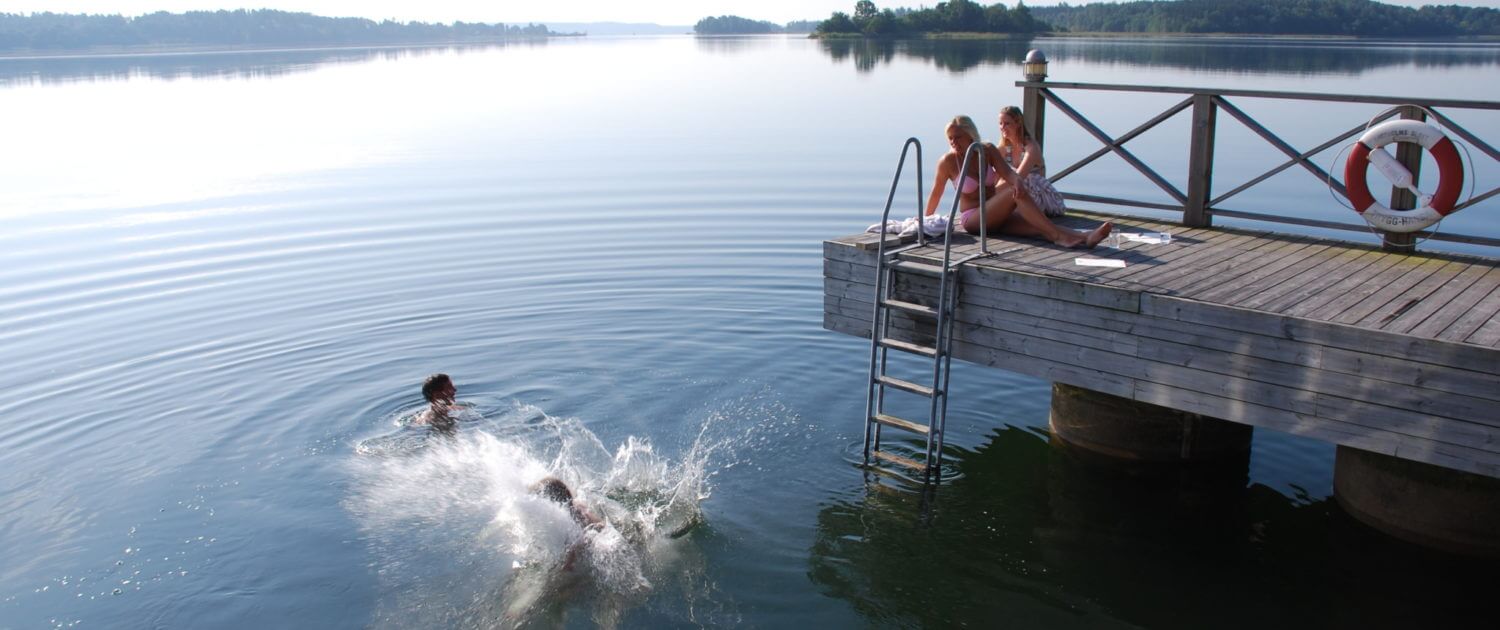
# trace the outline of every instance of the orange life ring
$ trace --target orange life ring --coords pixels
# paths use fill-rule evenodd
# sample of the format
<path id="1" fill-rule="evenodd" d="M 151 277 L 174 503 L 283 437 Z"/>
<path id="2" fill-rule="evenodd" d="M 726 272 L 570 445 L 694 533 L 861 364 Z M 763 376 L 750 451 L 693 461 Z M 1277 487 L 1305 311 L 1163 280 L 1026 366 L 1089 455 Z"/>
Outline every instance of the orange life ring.
<path id="1" fill-rule="evenodd" d="M 1412 232 L 1424 229 L 1454 211 L 1463 186 L 1463 167 L 1456 148 L 1443 132 L 1430 124 L 1415 120 L 1396 120 L 1383 123 L 1367 130 L 1356 143 L 1346 163 L 1345 178 L 1347 197 L 1364 219 L 1374 227 L 1391 232 Z M 1417 189 L 1408 170 L 1381 147 L 1394 142 L 1417 142 L 1431 153 L 1439 168 L 1439 183 L 1435 193 L 1429 196 Z M 1373 163 L 1396 187 L 1411 190 L 1419 199 L 1419 207 L 1412 210 L 1394 210 L 1377 203 L 1371 194 L 1366 179 L 1367 166 Z"/>

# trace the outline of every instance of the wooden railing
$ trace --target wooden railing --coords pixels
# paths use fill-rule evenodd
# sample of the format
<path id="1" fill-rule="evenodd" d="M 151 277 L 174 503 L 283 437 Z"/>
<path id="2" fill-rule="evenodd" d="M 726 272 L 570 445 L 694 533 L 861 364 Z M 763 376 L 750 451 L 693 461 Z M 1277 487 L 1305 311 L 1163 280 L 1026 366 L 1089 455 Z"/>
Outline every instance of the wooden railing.
<path id="1" fill-rule="evenodd" d="M 1028 80 L 1015 83 L 1023 88 L 1027 130 L 1039 143 L 1044 139 L 1046 106 L 1050 104 L 1105 145 L 1072 165 L 1049 174 L 1054 183 L 1103 156 L 1113 152 L 1176 202 L 1163 203 L 1078 193 L 1063 193 L 1066 199 L 1112 205 L 1182 212 L 1182 224 L 1195 227 L 1209 226 L 1215 216 L 1366 232 L 1372 229 L 1363 223 L 1347 223 L 1227 209 L 1221 203 L 1289 168 L 1299 166 L 1347 199 L 1344 184 L 1313 162 L 1311 157 L 1361 134 L 1368 125 L 1360 124 L 1308 150 L 1298 150 L 1231 102 L 1232 97 L 1375 104 L 1396 106 L 1373 119 L 1372 124 L 1394 117 L 1426 121 L 1428 111 L 1448 131 L 1493 160 L 1500 161 L 1500 152 L 1443 114 L 1442 109 L 1500 110 L 1500 103 L 1495 102 L 1413 97 L 1368 97 L 1334 94 L 1055 82 Z M 1218 112 L 1229 114 L 1286 156 L 1288 160 L 1225 193 L 1213 196 L 1212 185 Z M 1061 90 L 1114 91 L 1187 95 L 1186 98 L 1118 137 L 1111 137 L 1058 95 Z M 1186 192 L 1176 187 L 1123 145 L 1181 112 L 1190 109 L 1192 120 Z M 1386 249 L 1411 252 L 1418 237 L 1500 247 L 1500 238 L 1444 232 L 1427 231 L 1408 233 L 1381 233 Z M 1421 146 L 1400 142 L 1395 156 L 1417 179 L 1420 175 Z M 1417 200 L 1409 190 L 1392 187 L 1391 209 L 1414 209 Z M 1500 186 L 1461 202 L 1455 210 L 1470 206 L 1500 194 Z"/>

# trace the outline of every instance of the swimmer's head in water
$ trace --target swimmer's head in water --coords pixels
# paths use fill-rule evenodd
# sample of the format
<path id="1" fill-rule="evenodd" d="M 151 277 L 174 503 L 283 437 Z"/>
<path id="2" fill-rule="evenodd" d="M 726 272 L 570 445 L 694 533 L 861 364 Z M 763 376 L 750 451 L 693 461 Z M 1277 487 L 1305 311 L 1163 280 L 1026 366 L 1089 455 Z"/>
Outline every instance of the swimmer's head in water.
<path id="1" fill-rule="evenodd" d="M 532 489 L 535 492 L 550 500 L 567 506 L 571 506 L 573 499 L 572 493 L 564 482 L 554 477 L 547 477 L 538 482 Z"/>
<path id="2" fill-rule="evenodd" d="M 430 403 L 440 400 L 451 402 L 456 394 L 456 390 L 449 376 L 443 373 L 438 373 L 430 376 L 425 380 L 422 389 L 422 394 L 425 400 Z"/>

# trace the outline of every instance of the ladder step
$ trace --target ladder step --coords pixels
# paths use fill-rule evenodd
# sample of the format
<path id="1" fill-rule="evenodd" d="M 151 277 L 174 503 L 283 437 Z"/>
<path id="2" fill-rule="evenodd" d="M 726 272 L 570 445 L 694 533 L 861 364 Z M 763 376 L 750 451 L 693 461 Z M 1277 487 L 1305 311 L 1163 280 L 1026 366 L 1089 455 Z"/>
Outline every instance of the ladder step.
<path id="1" fill-rule="evenodd" d="M 889 376 L 882 375 L 876 378 L 876 381 L 885 385 L 908 392 L 925 396 L 930 398 L 934 396 L 934 389 Z"/>
<path id="2" fill-rule="evenodd" d="M 887 298 L 881 300 L 881 304 L 887 307 L 918 315 L 934 318 L 939 314 L 935 308 L 926 306 L 919 304 Z"/>
<path id="3" fill-rule="evenodd" d="M 913 459 L 877 450 L 872 452 L 873 456 L 878 459 L 912 469 L 919 472 L 925 472 L 927 466 Z"/>
<path id="4" fill-rule="evenodd" d="M 879 341 L 882 346 L 934 359 L 937 355 L 937 350 L 932 347 L 911 343 L 890 338 L 883 338 Z"/>
<path id="5" fill-rule="evenodd" d="M 944 275 L 944 270 L 942 266 L 907 260 L 896 260 L 889 263 L 890 268 L 901 272 L 905 272 L 937 278 Z"/>
<path id="6" fill-rule="evenodd" d="M 883 338 L 879 341 L 882 346 L 930 358 L 937 358 L 937 353 L 936 348 L 915 343 L 907 342 L 891 338 Z"/>
<path id="7" fill-rule="evenodd" d="M 892 248 L 886 249 L 885 254 L 889 257 L 893 257 L 898 254 L 903 252 L 928 246 L 930 239 L 927 243 L 919 244 L 914 241 Z M 869 249 L 873 249 L 873 247 L 869 247 Z"/>
<path id="8" fill-rule="evenodd" d="M 901 429 L 922 435 L 927 435 L 929 432 L 929 427 L 907 420 L 894 416 L 886 414 L 875 414 L 872 418 L 873 421 L 883 425 Z"/>

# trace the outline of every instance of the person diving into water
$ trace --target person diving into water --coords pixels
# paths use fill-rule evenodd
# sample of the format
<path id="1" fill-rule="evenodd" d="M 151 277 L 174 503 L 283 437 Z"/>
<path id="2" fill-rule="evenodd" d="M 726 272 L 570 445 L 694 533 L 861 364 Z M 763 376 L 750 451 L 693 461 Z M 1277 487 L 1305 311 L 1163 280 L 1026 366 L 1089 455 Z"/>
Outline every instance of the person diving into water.
<path id="1" fill-rule="evenodd" d="M 603 530 L 605 524 L 603 520 L 588 509 L 582 501 L 576 499 L 567 484 L 556 477 L 548 476 L 532 485 L 531 492 L 563 506 L 576 523 L 586 532 Z M 572 570 L 578 555 L 587 542 L 587 537 L 571 545 L 565 555 L 563 566 L 563 570 Z"/>
<path id="2" fill-rule="evenodd" d="M 603 521 L 591 512 L 582 501 L 575 499 L 571 490 L 566 483 L 555 477 L 549 476 L 533 484 L 531 491 L 564 506 L 576 522 L 585 529 L 597 529 L 602 526 Z"/>
<path id="3" fill-rule="evenodd" d="M 570 536 L 565 550 L 558 561 L 541 564 L 516 565 L 503 590 L 502 598 L 504 602 L 503 627 L 527 627 L 529 618 L 543 613 L 554 605 L 570 598 L 584 588 L 590 578 L 586 567 L 579 567 L 580 556 L 589 550 L 593 536 L 606 529 L 605 521 L 588 508 L 561 479 L 549 475 L 529 486 L 528 493 L 544 501 L 555 503 L 564 509 L 580 529 Z"/>

